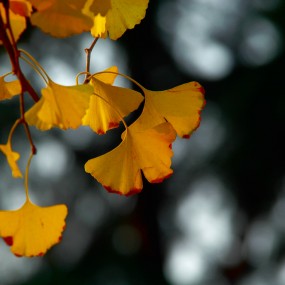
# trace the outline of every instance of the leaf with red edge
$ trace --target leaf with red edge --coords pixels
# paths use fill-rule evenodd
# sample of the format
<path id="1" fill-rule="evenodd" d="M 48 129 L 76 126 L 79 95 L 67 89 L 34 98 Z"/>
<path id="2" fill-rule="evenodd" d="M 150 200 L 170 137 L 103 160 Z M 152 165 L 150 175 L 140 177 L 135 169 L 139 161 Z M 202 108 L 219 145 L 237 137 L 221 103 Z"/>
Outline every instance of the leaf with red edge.
<path id="1" fill-rule="evenodd" d="M 140 132 L 135 126 L 135 122 L 123 135 L 123 140 L 119 146 L 107 153 L 96 158 L 90 159 L 85 165 L 85 171 L 89 173 L 103 185 L 108 191 L 124 195 L 131 195 L 140 192 L 143 186 L 142 179 L 142 171 L 148 181 L 152 183 L 157 183 L 162 181 L 174 172 L 170 167 L 172 154 L 171 145 L 176 136 L 175 132 L 169 123 L 165 122 L 155 127 Z"/>
<path id="2" fill-rule="evenodd" d="M 8 82 L 4 80 L 5 78 L 5 76 L 0 76 L 0 100 L 10 99 L 16 95 L 19 95 L 21 92 L 21 85 L 19 81 L 20 80 L 15 80 Z"/>
<path id="3" fill-rule="evenodd" d="M 24 256 L 28 257 L 39 256 L 43 256 L 49 248 L 61 241 L 63 231 L 65 227 L 65 219 L 67 215 L 67 207 L 64 205 L 58 205 L 47 207 L 40 207 L 34 204 L 28 199 L 20 209 L 12 211 L 0 211 L 0 236 L 3 238 L 7 245 L 11 247 L 11 251 L 17 256 Z"/>
<path id="4" fill-rule="evenodd" d="M 9 1 L 9 5 L 11 5 L 9 10 L 9 14 L 10 22 L 11 27 L 15 41 L 18 41 L 22 33 L 25 31 L 26 27 L 26 16 L 28 16 L 31 14 L 32 8 L 29 2 L 18 0 L 20 1 Z M 6 19 L 5 10 L 2 3 L 0 3 L 0 14 L 4 22 L 6 23 Z M 8 36 L 11 41 L 11 37 L 9 33 Z M 2 44 L 1 40 L 0 42 L 0 46 Z"/>
<path id="5" fill-rule="evenodd" d="M 145 106 L 139 122 L 141 128 L 150 128 L 164 121 L 171 123 L 171 124 L 179 136 L 185 138 L 189 138 L 190 134 L 199 127 L 200 119 L 200 114 L 205 105 L 204 93 L 205 93 L 204 89 L 198 82 L 188 82 L 190 83 L 183 84 L 168 90 L 160 91 L 152 91 L 142 87 L 145 97 Z"/>
<path id="6" fill-rule="evenodd" d="M 94 88 L 93 93 L 94 94 L 90 99 L 89 109 L 87 110 L 86 114 L 82 120 L 82 125 L 89 126 L 98 134 L 105 134 L 109 130 L 113 128 L 118 127 L 121 120 L 128 115 L 133 111 L 138 108 L 140 104 L 143 100 L 143 96 L 139 92 L 126 88 L 119 87 L 111 85 L 115 78 L 113 73 L 108 73 L 109 71 L 114 72 L 114 68 L 109 68 L 105 72 L 99 73 L 92 78 L 91 83 L 92 87 Z"/>

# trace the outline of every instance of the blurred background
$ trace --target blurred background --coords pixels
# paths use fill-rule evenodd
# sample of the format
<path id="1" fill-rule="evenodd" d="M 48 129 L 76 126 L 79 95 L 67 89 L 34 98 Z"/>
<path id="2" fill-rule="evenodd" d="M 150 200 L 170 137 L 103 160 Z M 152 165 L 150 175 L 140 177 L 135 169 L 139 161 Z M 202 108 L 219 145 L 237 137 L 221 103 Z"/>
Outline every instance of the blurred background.
<path id="1" fill-rule="evenodd" d="M 150 184 L 145 181 L 143 192 L 127 198 L 108 193 L 89 175 L 84 172 L 84 162 L 113 148 L 119 143 L 121 128 L 111 131 L 104 136 L 98 136 L 86 128 L 65 132 L 57 130 L 42 132 L 31 129 L 38 151 L 32 162 L 29 181 L 32 200 L 43 206 L 65 202 L 69 208 L 67 226 L 61 243 L 50 250 L 43 258 L 15 258 L 4 243 L 0 240 L 0 285 L 49 285 L 53 284 L 88 285 L 285 285 L 285 279 L 285 95 L 284 64 L 285 2 L 281 0 L 156 0 L 151 0 L 144 21 L 133 30 L 129 30 L 118 41 L 100 40 L 92 52 L 91 69 L 95 72 L 116 64 L 120 71 L 131 76 L 148 89 L 164 90 L 189 81 L 198 81 L 205 87 L 207 104 L 203 112 L 200 128 L 188 140 L 178 139 L 173 146 L 174 154 L 173 163 L 174 175 L 161 184 Z M 36 30 L 24 34 L 19 46 L 32 54 L 43 66 L 54 81 L 65 85 L 74 84 L 76 74 L 85 69 L 85 49 L 91 45 L 92 39 L 88 33 L 66 39 L 54 39 Z M 0 160 L 0 209 L 17 209 L 25 199 L 22 181 L 13 179 L 2 154 Z M 0 104 L 1 143 L 6 142 L 9 130 L 18 115 L 18 102 L 14 99 Z M 24 170 L 30 147 L 20 127 L 13 138 L 13 147 L 22 154 L 19 167 Z M 40 91 L 43 82 L 26 66 L 22 66 L 28 77 Z M 0 48 L 0 74 L 10 71 L 9 60 Z M 116 84 L 131 87 L 130 83 L 120 80 Z"/>

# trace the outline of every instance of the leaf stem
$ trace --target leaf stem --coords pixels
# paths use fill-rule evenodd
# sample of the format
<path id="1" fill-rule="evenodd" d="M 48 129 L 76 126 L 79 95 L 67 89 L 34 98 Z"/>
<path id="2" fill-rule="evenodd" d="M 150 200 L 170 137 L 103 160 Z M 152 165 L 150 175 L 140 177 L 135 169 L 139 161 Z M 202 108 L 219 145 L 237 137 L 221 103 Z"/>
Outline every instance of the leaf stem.
<path id="1" fill-rule="evenodd" d="M 20 58 L 30 65 L 42 78 L 45 82 L 47 85 L 49 80 L 50 81 L 51 80 L 48 75 L 46 71 L 44 69 L 37 61 L 34 57 L 33 57 L 26 51 L 22 49 L 19 49 L 20 55 Z M 24 56 L 21 55 L 22 53 Z"/>
<path id="2" fill-rule="evenodd" d="M 31 162 L 32 159 L 34 154 L 31 152 L 26 166 L 25 173 L 25 188 L 26 200 L 29 201 L 30 201 L 29 194 L 28 186 L 28 182 L 29 170 Z"/>
<path id="3" fill-rule="evenodd" d="M 84 83 L 85 84 L 89 82 L 89 79 L 88 74 L 90 74 L 90 64 L 91 54 L 93 49 L 99 38 L 97 37 L 95 37 L 90 47 L 89 48 L 85 48 L 86 58 L 86 75 Z"/>
<path id="4" fill-rule="evenodd" d="M 144 87 L 139 83 L 135 80 L 129 76 L 118 72 L 110 71 L 100 71 L 102 72 L 98 72 L 91 75 L 90 78 L 91 78 L 96 75 L 101 74 L 107 73 L 111 74 L 115 74 L 123 77 L 126 79 L 127 79 L 133 83 L 137 86 L 144 92 L 145 92 L 146 88 Z"/>

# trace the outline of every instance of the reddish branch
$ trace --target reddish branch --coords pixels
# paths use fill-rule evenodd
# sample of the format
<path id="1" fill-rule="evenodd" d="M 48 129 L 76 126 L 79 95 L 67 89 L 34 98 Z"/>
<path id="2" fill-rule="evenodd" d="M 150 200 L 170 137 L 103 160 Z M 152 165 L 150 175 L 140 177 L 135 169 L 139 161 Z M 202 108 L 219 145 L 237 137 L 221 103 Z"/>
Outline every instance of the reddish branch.
<path id="1" fill-rule="evenodd" d="M 12 70 L 19 80 L 22 88 L 20 96 L 20 108 L 21 118 L 18 122 L 23 124 L 25 128 L 26 133 L 31 146 L 31 150 L 33 154 L 36 154 L 36 148 L 33 142 L 29 128 L 25 120 L 24 115 L 25 111 L 24 104 L 24 92 L 28 92 L 35 102 L 39 101 L 39 97 L 22 72 L 19 61 L 20 52 L 19 52 L 15 41 L 13 35 L 12 30 L 10 25 L 9 12 L 9 2 L 6 0 L 0 0 L 0 3 L 2 3 L 5 9 L 6 24 L 4 22 L 0 12 L 0 40 L 3 44 L 9 56 L 12 67 Z M 10 34 L 10 39 L 7 33 L 8 31 Z"/>
<path id="2" fill-rule="evenodd" d="M 12 35 L 8 14 L 8 6 L 7 2 L 9 1 L 4 1 L 4 5 L 6 13 L 7 24 L 5 24 L 0 13 L 0 39 L 2 42 L 9 56 L 11 63 L 13 72 L 18 78 L 22 87 L 22 92 L 28 92 L 35 102 L 36 102 L 40 99 L 39 98 L 37 94 L 24 75 L 21 70 L 19 60 L 19 56 L 20 54 L 17 48 L 16 44 L 12 39 L 12 43 L 8 36 L 7 31 L 10 31 L 11 36 Z"/>

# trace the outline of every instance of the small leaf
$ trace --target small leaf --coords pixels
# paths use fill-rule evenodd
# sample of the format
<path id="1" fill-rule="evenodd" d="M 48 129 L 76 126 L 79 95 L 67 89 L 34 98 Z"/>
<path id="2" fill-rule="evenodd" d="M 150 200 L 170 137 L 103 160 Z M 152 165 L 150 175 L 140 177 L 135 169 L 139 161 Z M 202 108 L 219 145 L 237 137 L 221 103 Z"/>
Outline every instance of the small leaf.
<path id="1" fill-rule="evenodd" d="M 16 80 L 8 82 L 7 82 L 4 80 L 5 76 L 0 76 L 0 100 L 11 99 L 13 96 L 18 95 L 21 93 L 21 85 L 19 81 L 20 80 Z"/>
<path id="2" fill-rule="evenodd" d="M 20 156 L 21 155 L 17 152 L 12 151 L 11 145 L 12 144 L 8 143 L 4 145 L 2 144 L 0 145 L 0 149 L 6 157 L 9 165 L 12 171 L 12 174 L 14 178 L 22 178 L 23 176 L 17 164 L 17 160 L 19 160 Z"/>
<path id="3" fill-rule="evenodd" d="M 27 200 L 20 209 L 12 211 L 0 211 L 0 235 L 6 242 L 11 247 L 11 251 L 17 256 L 27 256 L 25 257 L 41 256 L 45 254 L 48 249 L 59 242 L 60 242 L 65 225 L 65 219 L 67 215 L 67 207 L 64 205 L 58 205 L 47 207 L 40 207 Z"/>
<path id="4" fill-rule="evenodd" d="M 127 116 L 133 111 L 138 108 L 139 104 L 143 101 L 143 97 L 140 93 L 130 89 L 119 87 L 113 86 L 97 79 L 96 77 L 92 77 L 91 84 L 93 86 L 95 95 L 91 96 L 90 100 L 90 104 L 86 114 L 82 121 L 83 125 L 89 125 L 96 133 L 101 134 L 105 134 L 108 130 L 118 126 L 123 117 Z M 99 74 L 103 80 L 102 75 L 103 74 Z M 111 78 L 110 76 L 105 79 Z"/>

